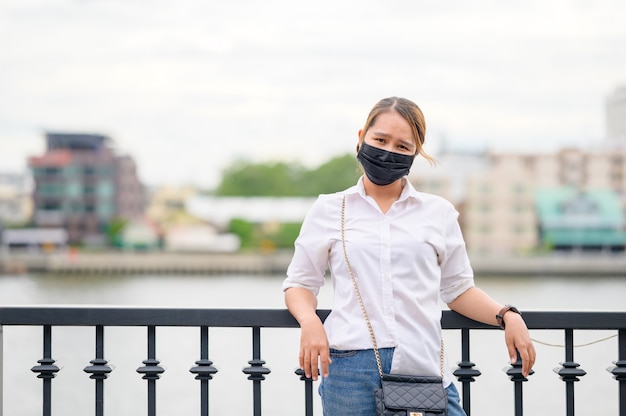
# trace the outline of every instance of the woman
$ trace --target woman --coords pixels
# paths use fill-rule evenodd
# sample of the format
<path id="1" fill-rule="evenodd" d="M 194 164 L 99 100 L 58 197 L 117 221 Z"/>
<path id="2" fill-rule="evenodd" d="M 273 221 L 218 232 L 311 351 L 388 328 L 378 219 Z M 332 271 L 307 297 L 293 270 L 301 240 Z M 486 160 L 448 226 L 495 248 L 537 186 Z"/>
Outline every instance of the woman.
<path id="1" fill-rule="evenodd" d="M 458 213 L 449 202 L 440 197 L 416 191 L 406 178 L 415 157 L 420 155 L 432 163 L 432 158 L 424 152 L 425 122 L 421 110 L 410 100 L 393 97 L 379 101 L 371 111 L 362 130 L 358 132 L 357 158 L 365 172 L 356 185 L 342 192 L 319 196 L 303 223 L 283 287 L 287 307 L 302 327 L 299 364 L 307 376 L 317 380 L 320 365 L 322 377 L 319 389 L 325 416 L 375 416 L 374 390 L 380 388 L 380 379 L 371 338 L 350 274 L 350 264 L 375 335 L 384 372 L 420 375 L 443 375 L 448 397 L 448 416 L 464 415 L 450 369 L 446 365 L 441 369 L 441 299 L 453 310 L 479 322 L 504 326 L 506 344 L 512 362 L 516 361 L 516 348 L 522 359 L 522 374 L 527 377 L 535 360 L 535 352 L 526 325 L 516 309 L 499 304 L 474 285 L 473 275 L 458 221 Z M 318 292 L 323 283 L 326 268 L 331 271 L 334 299 L 331 313 L 323 325 L 316 313 Z M 342 210 L 345 215 L 342 241 Z"/>

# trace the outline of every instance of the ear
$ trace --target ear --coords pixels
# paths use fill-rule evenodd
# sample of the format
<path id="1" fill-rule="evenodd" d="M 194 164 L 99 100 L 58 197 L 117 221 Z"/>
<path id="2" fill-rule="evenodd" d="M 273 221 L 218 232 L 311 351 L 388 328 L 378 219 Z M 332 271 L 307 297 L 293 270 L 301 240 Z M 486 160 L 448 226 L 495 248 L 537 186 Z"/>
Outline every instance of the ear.
<path id="1" fill-rule="evenodd" d="M 356 148 L 357 153 L 359 152 L 360 146 L 363 141 L 364 137 L 363 136 L 363 131 L 361 128 L 358 132 L 358 142 Z"/>

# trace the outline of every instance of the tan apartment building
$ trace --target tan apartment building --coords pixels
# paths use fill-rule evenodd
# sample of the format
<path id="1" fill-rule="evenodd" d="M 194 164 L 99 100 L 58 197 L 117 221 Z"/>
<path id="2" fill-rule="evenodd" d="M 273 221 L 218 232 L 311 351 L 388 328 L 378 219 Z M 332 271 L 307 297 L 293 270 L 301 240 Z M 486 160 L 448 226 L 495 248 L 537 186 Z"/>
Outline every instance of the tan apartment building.
<path id="1" fill-rule="evenodd" d="M 622 147 L 626 147 L 626 86 L 622 86 L 615 89 L 607 98 L 605 103 L 606 131 L 606 136 L 608 140 L 612 145 L 616 145 Z"/>
<path id="2" fill-rule="evenodd" d="M 468 178 L 466 197 L 462 206 L 463 229 L 468 248 L 472 253 L 488 255 L 509 254 L 517 254 L 532 251 L 540 248 L 535 200 L 537 190 L 567 186 L 582 190 L 591 189 L 609 189 L 615 191 L 622 199 L 622 206 L 626 209 L 626 151 L 617 149 L 599 149 L 591 151 L 585 151 L 578 149 L 563 149 L 555 153 L 545 154 L 489 154 L 488 159 L 488 167 L 482 172 Z"/>

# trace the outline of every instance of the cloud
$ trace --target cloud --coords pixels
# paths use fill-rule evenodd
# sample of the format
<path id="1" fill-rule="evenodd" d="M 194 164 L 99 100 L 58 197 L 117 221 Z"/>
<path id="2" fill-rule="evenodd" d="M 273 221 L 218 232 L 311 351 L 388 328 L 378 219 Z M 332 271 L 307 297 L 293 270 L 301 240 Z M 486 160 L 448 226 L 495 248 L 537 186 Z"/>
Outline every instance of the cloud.
<path id="1" fill-rule="evenodd" d="M 416 100 L 427 115 L 430 141 L 444 136 L 453 143 L 533 149 L 537 145 L 600 140 L 604 133 L 603 99 L 618 85 L 626 82 L 626 30 L 623 24 L 626 6 L 622 1 L 604 0 L 500 2 L 495 0 L 426 2 L 402 0 L 322 1 L 311 3 L 239 0 L 229 2 L 117 0 L 4 0 L 0 6 L 0 166 L 15 165 L 14 160 L 43 145 L 42 129 L 81 130 L 112 135 L 119 147 L 137 158 L 145 182 L 194 182 L 208 186 L 216 183 L 221 169 L 237 158 L 268 160 L 274 158 L 298 160 L 306 164 L 317 164 L 336 154 L 353 151 L 356 134 L 371 106 L 383 96 L 400 95 Z"/>

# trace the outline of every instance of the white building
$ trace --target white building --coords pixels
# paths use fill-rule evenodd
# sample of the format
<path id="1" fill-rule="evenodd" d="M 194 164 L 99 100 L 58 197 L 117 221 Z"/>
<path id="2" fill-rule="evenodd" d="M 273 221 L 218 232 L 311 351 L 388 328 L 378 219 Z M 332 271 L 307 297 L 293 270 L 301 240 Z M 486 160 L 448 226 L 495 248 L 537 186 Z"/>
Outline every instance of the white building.
<path id="1" fill-rule="evenodd" d="M 231 219 L 242 219 L 256 224 L 277 223 L 295 223 L 302 222 L 313 204 L 316 198 L 306 197 L 227 197 L 198 196 L 189 198 L 186 202 L 187 211 L 192 215 L 219 226 L 226 226 Z"/>
<path id="2" fill-rule="evenodd" d="M 26 223 L 31 219 L 33 207 L 32 200 L 32 182 L 29 176 L 21 174 L 9 173 L 0 173 L 0 226 L 5 225 L 21 225 Z"/>
<path id="3" fill-rule="evenodd" d="M 626 147 L 626 86 L 622 86 L 615 89 L 613 93 L 608 96 L 606 100 L 606 137 L 610 144 Z"/>

